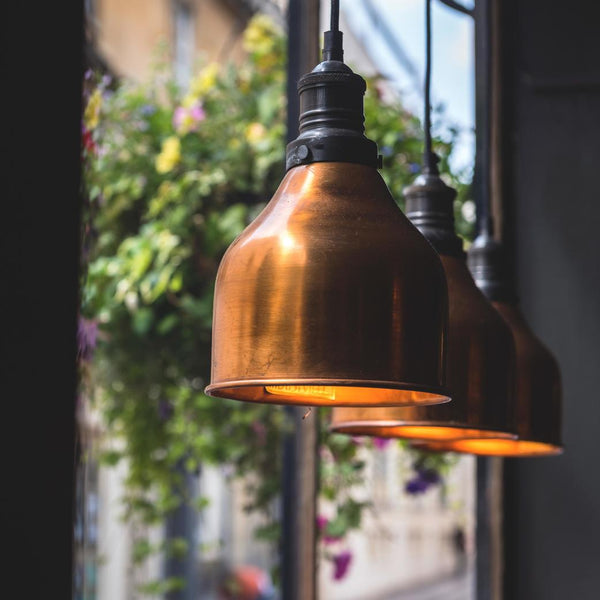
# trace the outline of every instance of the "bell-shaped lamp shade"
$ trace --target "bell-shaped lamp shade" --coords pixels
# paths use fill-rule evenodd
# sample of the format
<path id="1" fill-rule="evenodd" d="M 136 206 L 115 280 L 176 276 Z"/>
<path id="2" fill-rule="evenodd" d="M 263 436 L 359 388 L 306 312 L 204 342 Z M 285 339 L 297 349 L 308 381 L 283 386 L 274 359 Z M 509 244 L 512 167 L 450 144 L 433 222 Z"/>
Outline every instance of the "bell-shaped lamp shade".
<path id="1" fill-rule="evenodd" d="M 397 206 L 377 169 L 377 146 L 363 135 L 365 81 L 338 60 L 325 61 L 299 81 L 301 112 L 299 137 L 288 145 L 286 176 L 264 210 L 229 247 L 220 265 L 216 282 L 213 319 L 212 376 L 207 395 L 264 403 L 339 406 L 378 406 L 427 405 L 450 400 L 444 386 L 444 351 L 448 313 L 447 289 L 443 268 L 435 251 Z"/>
<path id="2" fill-rule="evenodd" d="M 514 343 L 508 326 L 477 287 L 467 267 L 461 241 L 453 232 L 452 201 L 455 194 L 436 174 L 427 174 L 419 177 L 413 186 L 406 190 L 407 213 L 440 253 L 447 280 L 449 297 L 449 331 L 447 351 L 447 382 L 453 402 L 440 406 L 418 406 L 407 408 L 334 408 L 329 429 L 340 433 L 425 440 L 450 440 L 474 437 L 514 438 L 513 411 Z"/>
<path id="3" fill-rule="evenodd" d="M 510 328 L 515 340 L 516 354 L 516 406 L 515 417 L 518 440 L 494 439 L 477 439 L 424 445 L 433 451 L 454 451 L 481 455 L 515 457 L 548 456 L 561 454 L 563 450 L 561 439 L 561 416 L 562 394 L 560 372 L 555 358 L 531 330 L 516 304 L 516 299 L 503 274 L 504 262 L 499 245 L 485 233 L 477 239 L 469 254 L 469 263 L 478 284 L 485 293 L 493 299 L 492 303 Z"/>

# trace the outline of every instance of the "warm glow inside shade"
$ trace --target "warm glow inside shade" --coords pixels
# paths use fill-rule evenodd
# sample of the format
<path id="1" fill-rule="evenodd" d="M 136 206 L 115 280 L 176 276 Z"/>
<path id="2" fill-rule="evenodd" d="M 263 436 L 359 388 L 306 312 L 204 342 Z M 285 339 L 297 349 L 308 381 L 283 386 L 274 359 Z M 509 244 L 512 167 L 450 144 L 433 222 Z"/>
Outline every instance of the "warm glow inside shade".
<path id="1" fill-rule="evenodd" d="M 499 437 L 510 439 L 515 437 L 513 413 L 514 407 L 514 344 L 510 331 L 504 321 L 476 286 L 467 268 L 464 257 L 441 256 L 447 280 L 449 295 L 449 332 L 447 352 L 447 382 L 453 402 L 440 406 L 418 406 L 407 408 L 336 408 L 332 411 L 331 430 L 352 435 L 367 435 L 381 437 L 395 437 L 420 440 L 454 440 L 466 438 Z"/>
<path id="2" fill-rule="evenodd" d="M 359 420 L 354 422 L 345 422 L 331 426 L 332 431 L 358 436 L 366 436 L 386 438 L 400 438 L 418 440 L 456 440 L 468 437 L 479 438 L 487 436 L 497 438 L 498 432 L 476 429 L 472 429 L 456 425 L 445 426 L 439 425 L 410 425 L 402 424 L 398 425 L 398 421 L 389 421 L 389 425 L 384 421 Z M 350 412 L 350 408 L 339 412 Z M 373 418 L 367 416 L 367 420 Z"/>
<path id="3" fill-rule="evenodd" d="M 290 168 L 270 203 L 229 248 L 220 265 L 216 283 L 213 323 L 212 378 L 206 392 L 210 395 L 248 401 L 283 404 L 343 406 L 406 406 L 447 402 L 449 398 L 444 387 L 444 351 L 448 311 L 447 291 L 443 268 L 437 254 L 396 205 L 376 168 L 347 162 L 318 162 Z"/>
<path id="4" fill-rule="evenodd" d="M 563 450 L 561 446 L 540 442 L 521 440 L 491 439 L 467 439 L 441 442 L 414 442 L 414 446 L 424 450 L 435 452 L 453 452 L 473 454 L 483 456 L 524 457 L 551 456 L 562 454 Z"/>

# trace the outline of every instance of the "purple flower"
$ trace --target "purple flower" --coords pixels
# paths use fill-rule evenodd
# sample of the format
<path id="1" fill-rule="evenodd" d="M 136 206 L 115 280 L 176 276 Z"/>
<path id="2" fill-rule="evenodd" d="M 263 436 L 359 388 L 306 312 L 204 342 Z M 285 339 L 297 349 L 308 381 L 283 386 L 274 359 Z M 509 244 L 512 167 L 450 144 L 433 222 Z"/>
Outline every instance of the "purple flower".
<path id="1" fill-rule="evenodd" d="M 340 536 L 335 536 L 325 535 L 323 538 L 324 543 L 327 545 L 333 544 L 338 542 L 343 538 Z"/>
<path id="2" fill-rule="evenodd" d="M 388 157 L 392 155 L 393 154 L 393 150 L 392 147 L 388 146 L 383 146 L 381 150 L 381 154 L 385 157 Z"/>
<path id="3" fill-rule="evenodd" d="M 93 73 L 92 69 L 87 69 L 84 75 L 85 80 L 89 80 L 92 78 L 93 74 Z"/>
<path id="4" fill-rule="evenodd" d="M 112 77 L 110 75 L 106 74 L 104 76 L 103 74 L 102 80 L 101 82 L 102 86 L 106 87 L 110 85 L 112 81 Z"/>
<path id="5" fill-rule="evenodd" d="M 390 438 L 386 438 L 374 437 L 373 440 L 373 444 L 376 449 L 380 450 L 384 450 L 389 444 L 392 440 Z"/>
<path id="6" fill-rule="evenodd" d="M 86 319 L 80 316 L 78 322 L 77 338 L 79 355 L 82 360 L 89 361 L 93 355 L 93 351 L 96 346 L 98 330 L 98 326 L 96 321 Z"/>
<path id="7" fill-rule="evenodd" d="M 349 568 L 352 558 L 352 554 L 348 551 L 343 551 L 333 557 L 334 567 L 334 574 L 333 576 L 334 580 L 339 580 L 345 577 Z"/>
<path id="8" fill-rule="evenodd" d="M 431 469 L 417 468 L 417 472 L 420 479 L 426 482 L 431 485 L 434 485 L 439 483 L 441 479 L 439 472 L 435 469 Z"/>
<path id="9" fill-rule="evenodd" d="M 154 105 L 150 104 L 145 104 L 140 108 L 140 112 L 145 116 L 150 116 L 156 112 L 156 108 Z"/>
<path id="10" fill-rule="evenodd" d="M 158 404 L 158 412 L 160 420 L 164 422 L 171 418 L 174 411 L 171 403 L 167 400 L 161 399 Z"/>
<path id="11" fill-rule="evenodd" d="M 412 174 L 416 174 L 420 172 L 421 170 L 421 166 L 417 163 L 410 163 L 409 166 L 409 170 Z"/>
<path id="12" fill-rule="evenodd" d="M 418 476 L 406 482 L 405 488 L 405 492 L 412 495 L 417 495 L 425 492 L 429 488 L 430 484 Z"/>

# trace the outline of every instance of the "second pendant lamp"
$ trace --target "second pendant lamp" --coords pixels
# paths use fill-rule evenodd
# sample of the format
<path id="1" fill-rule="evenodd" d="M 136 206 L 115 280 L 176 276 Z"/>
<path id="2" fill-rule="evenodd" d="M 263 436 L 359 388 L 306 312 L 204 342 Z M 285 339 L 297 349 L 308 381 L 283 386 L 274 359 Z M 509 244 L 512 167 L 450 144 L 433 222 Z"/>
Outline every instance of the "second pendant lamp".
<path id="1" fill-rule="evenodd" d="M 363 98 L 366 82 L 343 63 L 342 34 L 338 29 L 338 1 L 332 4 L 331 30 L 326 32 L 322 63 L 299 80 L 300 110 L 300 136 L 287 146 L 286 175 L 274 196 L 263 211 L 230 246 L 220 264 L 215 286 L 211 384 L 205 389 L 208 395 L 262 403 L 341 406 L 354 405 L 383 406 L 434 404 L 450 400 L 444 386 L 444 351 L 448 313 L 447 291 L 443 268 L 434 250 L 398 208 L 377 169 L 380 161 L 375 143 L 364 136 Z"/>
<path id="2" fill-rule="evenodd" d="M 514 345 L 510 329 L 477 287 L 467 268 L 462 242 L 454 231 L 453 202 L 456 192 L 444 183 L 439 175 L 436 158 L 431 149 L 429 89 L 430 67 L 430 0 L 426 0 L 427 46 L 427 57 L 425 97 L 425 146 L 423 174 L 406 191 L 406 214 L 440 254 L 448 285 L 449 299 L 449 332 L 447 350 L 447 382 L 452 398 L 452 403 L 441 406 L 402 408 L 333 408 L 330 430 L 340 433 L 425 440 L 448 440 L 489 437 L 510 439 L 516 437 L 512 420 L 514 396 L 513 391 Z"/>

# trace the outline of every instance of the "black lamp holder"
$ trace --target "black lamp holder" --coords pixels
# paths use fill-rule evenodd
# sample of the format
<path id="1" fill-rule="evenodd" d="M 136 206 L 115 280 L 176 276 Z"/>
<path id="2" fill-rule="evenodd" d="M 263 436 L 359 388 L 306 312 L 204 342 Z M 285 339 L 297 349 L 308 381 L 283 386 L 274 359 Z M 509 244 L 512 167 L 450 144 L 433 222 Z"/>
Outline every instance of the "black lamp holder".
<path id="1" fill-rule="evenodd" d="M 494 239 L 491 232 L 492 226 L 490 222 L 487 227 L 481 231 L 467 252 L 467 264 L 477 286 L 490 301 L 505 302 L 513 304 L 517 302 L 516 292 L 511 278 L 505 253 L 501 244 Z"/>
<path id="2" fill-rule="evenodd" d="M 364 136 L 364 104 L 363 99 L 366 88 L 366 82 L 362 77 L 352 71 L 343 61 L 343 34 L 339 29 L 339 0 L 331 0 L 331 29 L 324 34 L 323 61 L 310 73 L 303 76 L 298 83 L 300 103 L 299 136 L 288 144 L 286 151 L 286 169 L 316 162 L 350 162 L 380 168 L 382 163 L 376 143 Z"/>

